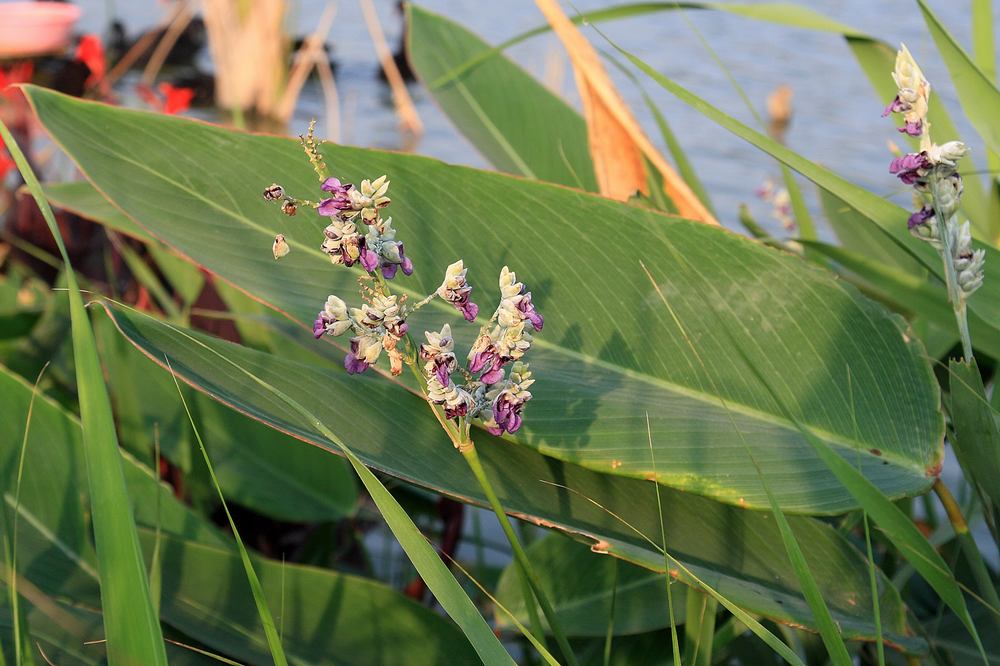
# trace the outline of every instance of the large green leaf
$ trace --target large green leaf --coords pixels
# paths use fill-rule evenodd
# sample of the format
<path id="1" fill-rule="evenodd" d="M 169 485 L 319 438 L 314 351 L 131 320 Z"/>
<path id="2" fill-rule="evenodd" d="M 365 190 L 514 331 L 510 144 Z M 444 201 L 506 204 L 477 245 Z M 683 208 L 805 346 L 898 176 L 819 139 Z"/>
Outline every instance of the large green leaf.
<path id="1" fill-rule="evenodd" d="M 255 558 L 255 565 L 273 608 L 279 609 L 283 585 L 286 613 L 282 619 L 287 656 L 297 663 L 435 663 L 452 654 L 464 663 L 475 657 L 453 623 L 377 582 L 324 570 Z M 150 471 L 125 454 L 123 461 L 129 496 L 135 508 L 147 561 L 151 553 L 157 524 L 164 534 L 160 549 L 162 573 L 162 621 L 213 648 L 254 664 L 270 664 L 270 656 L 241 564 L 230 540 L 175 499 L 168 487 L 157 482 Z M 79 504 L 87 495 L 80 422 L 42 395 L 35 402 L 21 496 L 19 538 L 19 572 L 47 595 L 71 597 L 76 603 L 99 607 L 95 557 L 89 536 L 89 521 Z M 0 397 L 10 418 L 0 420 L 0 480 L 4 489 L 12 488 L 24 420 L 33 387 L 0 367 Z M 87 640 L 102 638 L 99 621 Z M 5 490 L 4 502 L 12 510 L 13 492 Z"/>
<path id="2" fill-rule="evenodd" d="M 486 503 L 478 484 L 435 421 L 418 418 L 426 406 L 421 398 L 401 392 L 380 377 L 351 377 L 341 370 L 302 364 L 170 326 L 149 317 L 107 305 L 123 334 L 154 360 L 168 356 L 173 370 L 185 381 L 224 402 L 279 429 L 329 450 L 337 451 L 327 440 L 317 435 L 312 422 L 277 401 L 270 392 L 246 381 L 245 376 L 220 356 L 229 359 L 301 402 L 352 448 L 367 465 L 465 502 Z M 558 529 L 650 570 L 664 572 L 662 552 L 600 507 L 625 517 L 643 535 L 659 535 L 660 524 L 653 484 L 639 480 L 601 474 L 543 456 L 534 450 L 484 435 L 477 438 L 477 450 L 507 512 L 547 527 Z M 670 535 L 671 554 L 729 599 L 759 615 L 809 625 L 812 619 L 786 558 L 772 516 L 729 506 L 687 493 L 666 489 L 661 492 L 666 533 Z M 793 517 L 789 519 L 830 607 L 847 637 L 874 637 L 868 571 L 863 557 L 828 525 L 811 518 Z M 921 649 L 921 642 L 904 635 L 903 610 L 897 592 L 880 576 L 880 601 L 885 632 L 908 649 Z M 393 406 L 376 419 L 358 419 L 371 404 Z"/>
<path id="3" fill-rule="evenodd" d="M 452 121 L 484 156 L 500 170 L 546 181 L 597 191 L 594 169 L 588 148 L 587 128 L 582 117 L 567 104 L 502 54 L 494 53 L 472 72 L 438 89 L 431 83 L 454 66 L 480 53 L 490 51 L 490 46 L 472 33 L 437 15 L 409 4 L 407 10 L 408 25 L 407 40 L 408 52 L 414 67 L 422 79 L 429 83 L 435 99 Z"/>
<path id="4" fill-rule="evenodd" d="M 729 316 L 760 331 L 743 350 L 770 371 L 815 433 L 853 461 L 860 452 L 863 472 L 891 497 L 925 491 L 941 457 L 942 421 L 937 411 L 938 390 L 919 344 L 906 334 L 901 321 L 825 272 L 724 231 L 562 188 L 444 164 L 423 158 L 327 145 L 326 162 L 344 166 L 348 178 L 388 172 L 395 181 L 393 212 L 418 272 L 396 283 L 416 297 L 437 287 L 444 265 L 463 256 L 486 312 L 490 311 L 492 274 L 508 262 L 534 290 L 547 322 L 530 359 L 538 380 L 526 427 L 515 439 L 552 456 L 614 474 L 643 477 L 653 472 L 643 426 L 649 413 L 660 482 L 748 507 L 766 506 L 766 498 L 742 442 L 734 436 L 733 420 L 755 452 L 781 505 L 786 511 L 835 512 L 854 506 L 853 500 L 745 371 L 745 364 L 704 315 L 702 291 L 708 282 L 723 296 Z M 36 87 L 26 89 L 43 123 L 104 195 L 167 244 L 308 328 L 327 293 L 351 297 L 357 273 L 333 267 L 315 246 L 324 222 L 306 214 L 289 220 L 261 200 L 259 184 L 279 180 L 292 192 L 311 193 L 316 181 L 294 142 L 274 137 L 249 136 L 198 123 L 81 102 Z M 410 318 L 415 332 L 452 322 L 461 347 L 475 332 L 457 322 L 455 310 L 435 303 Z M 676 322 L 655 293 L 663 292 L 708 361 L 705 369 L 693 362 Z M 269 254 L 274 231 L 284 232 L 294 250 L 277 264 Z M 850 366 L 858 420 L 852 423 L 845 368 Z M 679 270 L 681 257 L 698 267 L 698 274 Z"/>

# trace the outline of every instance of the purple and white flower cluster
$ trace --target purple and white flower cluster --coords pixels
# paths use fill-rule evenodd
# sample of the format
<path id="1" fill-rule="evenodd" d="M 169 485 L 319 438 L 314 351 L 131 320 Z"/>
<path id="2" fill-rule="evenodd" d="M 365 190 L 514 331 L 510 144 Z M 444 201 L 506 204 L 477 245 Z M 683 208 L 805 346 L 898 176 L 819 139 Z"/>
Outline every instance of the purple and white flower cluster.
<path id="1" fill-rule="evenodd" d="M 362 373 L 377 362 L 384 350 L 390 361 L 390 371 L 394 376 L 401 374 L 404 360 L 399 344 L 409 329 L 396 295 L 373 295 L 361 308 L 348 310 L 345 301 L 334 295 L 329 295 L 323 310 L 319 312 L 313 326 L 314 337 L 319 338 L 326 334 L 338 337 L 349 330 L 354 333 L 350 340 L 350 350 L 343 363 L 349 374 Z"/>
<path id="2" fill-rule="evenodd" d="M 438 297 L 459 311 L 466 322 L 476 321 L 480 307 L 471 300 L 472 289 L 463 260 L 448 265 L 442 283 L 430 294 L 415 304 L 392 293 L 390 282 L 400 270 L 410 276 L 414 268 L 394 230 L 391 217 L 383 219 L 380 212 L 391 203 L 387 194 L 390 183 L 384 175 L 374 180 L 362 180 L 358 187 L 329 175 L 311 126 L 301 142 L 327 196 L 318 202 L 293 198 L 277 183 L 264 189 L 264 200 L 282 203 L 282 209 L 310 207 L 328 219 L 321 248 L 333 263 L 351 267 L 359 264 L 368 274 L 358 278 L 363 305 L 352 309 L 337 295 L 329 295 L 313 324 L 314 337 L 352 335 L 343 365 L 349 374 L 361 374 L 387 356 L 392 376 L 401 374 L 404 363 L 423 375 L 426 398 L 431 404 L 443 407 L 446 420 L 459 420 L 465 435 L 453 440 L 460 449 L 467 443 L 471 419 L 476 419 L 494 435 L 519 431 L 524 404 L 532 398 L 529 388 L 534 382 L 527 364 L 521 361 L 533 342 L 530 331 L 541 331 L 544 321 L 524 284 L 504 265 L 499 278 L 500 302 L 491 319 L 483 325 L 467 357 L 467 367 L 461 367 L 454 352 L 454 341 L 449 323 L 436 332 L 425 331 L 426 341 L 418 347 L 410 340 L 406 318 Z M 287 255 L 290 249 L 283 233 L 277 235 L 271 249 L 276 260 Z"/>
<path id="3" fill-rule="evenodd" d="M 482 328 L 469 353 L 467 369 L 462 371 L 467 381 L 460 385 L 451 378 L 458 365 L 454 354 L 454 343 L 448 324 L 438 332 L 425 332 L 427 342 L 421 346 L 420 355 L 425 362 L 424 373 L 428 383 L 428 400 L 444 407 L 447 418 L 479 418 L 490 433 L 497 435 L 516 432 L 521 426 L 523 405 L 532 398 L 528 388 L 533 382 L 527 364 L 519 362 L 531 346 L 532 337 L 527 328 L 537 331 L 542 329 L 544 321 L 533 305 L 531 294 L 505 265 L 499 279 L 501 301 L 489 324 Z M 443 299 L 452 303 L 471 321 L 479 309 L 467 300 L 468 294 L 463 262 L 457 262 L 449 267 L 445 281 L 436 293 Z M 508 378 L 503 367 L 513 362 Z"/>
<path id="4" fill-rule="evenodd" d="M 384 279 L 393 279 L 400 268 L 406 276 L 413 273 L 413 262 L 406 256 L 403 243 L 396 240 L 391 217 L 383 220 L 379 212 L 392 202 L 387 195 L 389 182 L 384 175 L 372 181 L 362 180 L 358 188 L 335 177 L 326 178 L 320 188 L 331 195 L 318 203 L 317 210 L 320 215 L 333 218 L 324 231 L 325 237 L 322 248 L 331 258 L 332 263 L 351 266 L 358 262 L 367 272 L 372 273 L 380 269 Z M 368 227 L 367 234 L 360 233 L 356 224 L 359 220 Z"/>
<path id="5" fill-rule="evenodd" d="M 902 183 L 913 187 L 916 210 L 907 220 L 908 228 L 914 236 L 928 242 L 942 254 L 946 267 L 959 291 L 952 295 L 952 300 L 963 299 L 981 285 L 983 276 L 984 251 L 972 249 L 968 222 L 959 226 L 953 218 L 958 211 L 963 190 L 963 182 L 957 167 L 958 161 L 969 153 L 968 148 L 961 141 L 951 141 L 938 145 L 931 140 L 927 115 L 931 88 L 908 49 L 903 44 L 897 54 L 893 76 L 898 88 L 896 96 L 882 114 L 901 113 L 905 124 L 898 131 L 920 139 L 919 150 L 893 158 L 888 171 L 899 178 Z"/>

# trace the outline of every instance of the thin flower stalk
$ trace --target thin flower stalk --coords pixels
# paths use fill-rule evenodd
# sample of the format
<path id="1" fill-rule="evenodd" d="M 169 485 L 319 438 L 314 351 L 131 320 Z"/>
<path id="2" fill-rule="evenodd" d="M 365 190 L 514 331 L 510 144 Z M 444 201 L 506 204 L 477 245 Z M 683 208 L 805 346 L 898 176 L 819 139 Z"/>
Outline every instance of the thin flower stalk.
<path id="1" fill-rule="evenodd" d="M 916 211 L 909 217 L 908 228 L 914 236 L 930 244 L 937 250 L 943 261 L 948 297 L 954 311 L 965 359 L 972 359 L 973 353 L 967 318 L 967 299 L 981 286 L 984 279 L 985 250 L 973 248 L 969 222 L 960 223 L 956 219 L 964 186 L 957 167 L 958 161 L 968 154 L 968 148 L 957 140 L 938 145 L 931 140 L 927 117 L 931 87 L 908 49 L 903 44 L 897 54 L 893 78 L 897 86 L 897 93 L 882 115 L 900 114 L 904 124 L 898 131 L 919 139 L 919 150 L 893 159 L 888 170 L 904 183 L 913 187 Z"/>
<path id="2" fill-rule="evenodd" d="M 304 150 L 320 181 L 325 197 L 316 202 L 291 196 L 276 182 L 263 190 L 264 199 L 278 204 L 287 216 L 302 208 L 311 208 L 329 221 L 319 245 L 333 264 L 364 271 L 358 279 L 361 307 L 351 307 L 338 295 L 329 295 L 313 324 L 314 337 L 349 335 L 349 349 L 343 364 L 349 374 L 361 374 L 387 359 L 391 375 L 398 376 L 408 366 L 436 419 L 469 466 L 510 543 L 536 638 L 544 640 L 544 632 L 535 606 L 536 600 L 569 665 L 577 663 L 564 632 L 479 458 L 471 435 L 474 424 L 497 436 L 516 433 L 523 425 L 525 406 L 532 399 L 533 374 L 524 358 L 532 345 L 532 332 L 539 332 L 545 323 L 526 287 L 506 265 L 499 276 L 500 303 L 488 322 L 481 327 L 475 341 L 462 363 L 457 356 L 449 322 L 436 331 L 424 331 L 424 342 L 418 344 L 411 338 L 407 317 L 437 298 L 456 309 L 464 322 L 475 322 L 479 314 L 463 260 L 447 266 L 440 287 L 412 305 L 406 295 L 393 292 L 393 280 L 412 274 L 415 268 L 393 226 L 392 219 L 381 215 L 391 202 L 387 176 L 361 181 L 358 186 L 330 176 L 311 129 L 302 139 Z M 276 260 L 286 256 L 292 249 L 283 235 L 277 236 L 271 250 Z"/>

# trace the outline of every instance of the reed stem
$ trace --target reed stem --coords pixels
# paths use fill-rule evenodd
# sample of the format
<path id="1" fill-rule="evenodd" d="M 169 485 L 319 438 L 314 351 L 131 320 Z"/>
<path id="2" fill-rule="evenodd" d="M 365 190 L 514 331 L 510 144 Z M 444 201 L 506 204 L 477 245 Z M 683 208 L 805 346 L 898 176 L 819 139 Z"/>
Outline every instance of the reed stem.
<path id="1" fill-rule="evenodd" d="M 989 604 L 995 609 L 1000 609 L 1000 598 L 989 571 L 972 536 L 967 523 L 959 505 L 945 484 L 938 477 L 933 484 L 933 490 L 940 500 L 950 522 L 982 595 Z M 995 622 L 1000 626 L 1000 620 L 992 613 Z"/>

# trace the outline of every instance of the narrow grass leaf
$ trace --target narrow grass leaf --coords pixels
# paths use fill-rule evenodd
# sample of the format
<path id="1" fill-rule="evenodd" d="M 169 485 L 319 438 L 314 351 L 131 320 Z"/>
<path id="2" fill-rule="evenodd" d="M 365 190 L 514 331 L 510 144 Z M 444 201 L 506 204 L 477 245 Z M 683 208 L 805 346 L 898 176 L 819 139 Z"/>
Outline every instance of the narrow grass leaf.
<path id="1" fill-rule="evenodd" d="M 1000 123 L 996 122 L 1000 115 L 1000 91 L 961 47 L 923 0 L 917 0 L 929 31 L 948 69 L 965 113 L 990 150 L 1000 154 Z M 992 29 L 991 25 L 987 24 L 987 28 Z"/>
<path id="2" fill-rule="evenodd" d="M 30 666 L 34 664 L 34 654 L 30 647 L 29 632 L 24 622 L 26 617 L 21 608 L 18 590 L 18 528 L 23 474 L 35 401 L 38 394 L 38 387 L 48 366 L 47 362 L 39 373 L 32 388 L 18 460 L 16 476 L 12 524 L 4 537 L 5 547 L 9 548 L 7 555 L 9 567 L 8 583 L 10 608 L 13 626 L 12 631 L 14 643 L 15 663 L 19 666 L 26 664 Z M 6 509 L 0 508 L 4 518 L 4 525 L 7 526 Z"/>
<path id="3" fill-rule="evenodd" d="M 671 641 L 674 666 L 681 666 L 681 656 L 678 638 L 677 625 L 674 615 L 672 584 L 668 555 L 666 533 L 659 487 L 654 477 L 653 483 L 655 490 L 657 505 L 657 512 L 659 516 L 660 540 L 660 547 L 664 556 L 665 582 L 668 612 L 671 634 Z M 648 414 L 646 418 L 647 435 L 654 475 L 656 474 L 656 465 Z"/>
<path id="4" fill-rule="evenodd" d="M 0 134 L 35 200 L 55 240 L 66 268 L 72 326 L 72 337 L 90 491 L 91 511 L 101 579 L 102 606 L 109 661 L 112 666 L 119 664 L 143 664 L 147 666 L 167 666 L 166 653 L 161 631 L 150 597 L 149 587 L 123 474 L 114 421 L 93 333 L 69 258 L 53 213 L 29 164 L 5 125 L 0 121 Z"/>
<path id="5" fill-rule="evenodd" d="M 195 437 L 197 441 L 212 483 L 218 495 L 233 534 L 267 641 L 270 652 L 276 666 L 287 666 L 287 659 L 269 607 L 260 582 L 227 504 L 203 440 L 176 377 L 172 372 L 169 359 L 166 355 L 164 359 L 172 378 Z M 159 533 L 157 529 L 157 542 L 159 539 Z"/>

